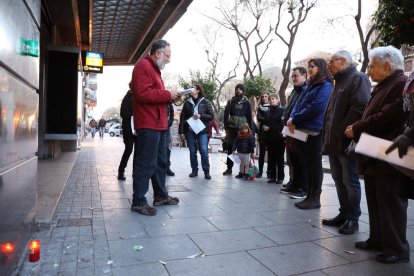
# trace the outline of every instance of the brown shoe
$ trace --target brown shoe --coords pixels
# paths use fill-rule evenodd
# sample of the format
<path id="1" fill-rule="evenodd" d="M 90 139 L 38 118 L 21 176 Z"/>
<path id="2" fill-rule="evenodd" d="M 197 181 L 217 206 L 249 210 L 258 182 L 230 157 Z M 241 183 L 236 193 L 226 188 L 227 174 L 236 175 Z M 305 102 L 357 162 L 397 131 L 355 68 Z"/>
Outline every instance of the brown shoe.
<path id="1" fill-rule="evenodd" d="M 156 215 L 157 211 L 156 209 L 152 207 L 147 204 L 143 205 L 132 205 L 131 207 L 131 211 L 137 212 L 143 215 L 149 216 L 153 216 Z"/>
<path id="2" fill-rule="evenodd" d="M 179 199 L 175 197 L 171 197 L 169 196 L 166 198 L 154 198 L 153 205 L 155 206 L 172 205 L 177 205 L 179 203 Z"/>

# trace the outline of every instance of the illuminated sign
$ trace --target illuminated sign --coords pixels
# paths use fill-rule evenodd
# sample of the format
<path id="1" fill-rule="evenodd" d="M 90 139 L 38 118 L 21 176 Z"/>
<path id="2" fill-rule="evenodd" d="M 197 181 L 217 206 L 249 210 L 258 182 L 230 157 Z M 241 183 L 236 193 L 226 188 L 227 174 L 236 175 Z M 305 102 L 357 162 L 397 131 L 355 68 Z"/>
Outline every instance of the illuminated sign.
<path id="1" fill-rule="evenodd" d="M 21 37 L 18 46 L 18 51 L 20 55 L 26 56 L 39 57 L 39 42 L 34 40 L 30 40 L 22 38 Z"/>
<path id="2" fill-rule="evenodd" d="M 82 68 L 84 72 L 95 73 L 103 73 L 103 62 L 104 54 L 99 52 L 96 52 L 82 51 Z"/>

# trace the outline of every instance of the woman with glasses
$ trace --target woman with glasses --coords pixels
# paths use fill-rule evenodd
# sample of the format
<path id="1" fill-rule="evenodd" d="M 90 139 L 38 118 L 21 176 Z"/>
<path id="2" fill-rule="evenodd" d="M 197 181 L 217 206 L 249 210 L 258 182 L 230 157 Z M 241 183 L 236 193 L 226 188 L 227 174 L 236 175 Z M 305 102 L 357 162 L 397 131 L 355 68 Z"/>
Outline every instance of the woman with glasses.
<path id="1" fill-rule="evenodd" d="M 268 100 L 270 92 L 263 92 L 260 97 L 256 114 L 256 117 L 259 124 L 258 139 L 259 137 L 259 172 L 256 177 L 257 178 L 261 178 L 263 173 L 264 160 L 267 148 L 266 143 L 263 138 L 263 124 L 266 112 L 269 110 L 270 105 Z"/>
<path id="2" fill-rule="evenodd" d="M 323 123 L 324 112 L 328 102 L 329 97 L 333 89 L 332 80 L 327 68 L 327 63 L 324 59 L 318 58 L 313 58 L 308 63 L 308 75 L 309 77 L 306 90 L 300 95 L 291 113 L 287 124 L 289 131 L 293 133 L 296 129 L 304 132 L 308 134 L 306 142 L 298 141 L 298 145 L 303 153 L 305 157 L 307 168 L 307 172 L 302 170 L 299 166 L 293 168 L 296 175 L 302 173 L 307 174 L 309 185 L 306 198 L 302 201 L 294 203 L 296 207 L 302 209 L 315 209 L 320 208 L 320 197 L 323 178 L 321 148 L 322 150 L 322 142 L 321 131 Z"/>
<path id="3" fill-rule="evenodd" d="M 194 177 L 198 176 L 198 165 L 197 148 L 199 149 L 201 157 L 201 164 L 205 175 L 205 179 L 211 179 L 208 152 L 208 122 L 214 119 L 214 115 L 211 103 L 206 99 L 204 97 L 203 88 L 198 84 L 193 84 L 193 89 L 188 100 L 185 101 L 180 117 L 179 132 L 182 140 L 186 139 L 190 154 L 190 160 L 192 172 L 188 177 Z M 197 133 L 191 128 L 187 121 L 192 118 L 194 120 L 201 120 L 205 127 L 204 129 Z"/>

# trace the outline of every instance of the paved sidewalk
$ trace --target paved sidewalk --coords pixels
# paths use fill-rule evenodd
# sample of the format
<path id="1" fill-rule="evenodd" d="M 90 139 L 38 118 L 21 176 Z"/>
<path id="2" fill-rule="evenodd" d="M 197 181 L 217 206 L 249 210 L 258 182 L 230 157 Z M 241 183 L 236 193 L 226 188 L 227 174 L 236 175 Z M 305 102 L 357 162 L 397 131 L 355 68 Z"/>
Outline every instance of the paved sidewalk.
<path id="1" fill-rule="evenodd" d="M 158 214 L 154 217 L 148 217 L 129 211 L 132 189 L 131 171 L 132 157 L 127 169 L 127 180 L 123 182 L 116 179 L 117 169 L 123 149 L 122 137 L 107 137 L 86 140 L 76 159 L 53 217 L 51 229 L 36 232 L 32 238 L 41 240 L 41 261 L 34 263 L 25 262 L 19 275 L 216 275 L 290 275 L 295 274 L 320 275 L 414 275 L 414 254 L 408 264 L 387 265 L 379 264 L 374 260 L 376 253 L 358 250 L 353 245 L 355 241 L 367 239 L 369 231 L 365 194 L 361 204 L 363 211 L 360 222 L 360 232 L 353 235 L 340 235 L 336 228 L 321 225 L 321 219 L 336 215 L 338 207 L 337 197 L 333 181 L 329 174 L 324 175 L 321 210 L 300 210 L 294 207 L 294 200 L 279 192 L 281 185 L 267 184 L 264 177 L 253 182 L 235 179 L 237 170 L 233 170 L 233 176 L 223 176 L 225 156 L 220 153 L 210 154 L 212 181 L 205 180 L 202 174 L 197 178 L 189 178 L 190 168 L 188 148 L 174 148 L 172 152 L 172 168 L 177 176 L 168 178 L 168 186 L 171 194 L 180 198 L 180 205 L 158 207 Z M 407 231 L 410 244 L 414 249 L 414 220 L 413 201 L 410 201 L 408 227 Z M 142 252 L 132 249 L 137 245 L 143 246 Z M 152 203 L 152 196 L 148 193 L 148 200 Z"/>

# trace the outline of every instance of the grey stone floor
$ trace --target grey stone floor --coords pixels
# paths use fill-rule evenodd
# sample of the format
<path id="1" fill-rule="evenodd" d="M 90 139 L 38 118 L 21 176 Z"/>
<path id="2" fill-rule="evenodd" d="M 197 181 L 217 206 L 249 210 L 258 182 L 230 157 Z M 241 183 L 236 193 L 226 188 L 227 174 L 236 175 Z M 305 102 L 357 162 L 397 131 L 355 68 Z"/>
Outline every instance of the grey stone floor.
<path id="1" fill-rule="evenodd" d="M 146 217 L 129 210 L 132 191 L 131 159 L 127 169 L 127 180 L 123 182 L 116 179 L 117 168 L 123 149 L 122 138 L 105 136 L 102 140 L 97 137 L 87 139 L 78 154 L 52 219 L 52 226 L 46 230 L 40 230 L 32 236 L 42 242 L 41 260 L 35 264 L 25 261 L 19 275 L 298 275 L 414 275 L 414 254 L 408 264 L 385 265 L 375 262 L 375 252 L 365 252 L 354 248 L 354 242 L 366 239 L 369 232 L 367 208 L 364 194 L 361 205 L 363 210 L 360 222 L 360 231 L 353 235 L 340 235 L 335 228 L 322 225 L 320 219 L 337 215 L 338 203 L 333 181 L 329 174 L 324 175 L 321 210 L 300 210 L 294 207 L 294 200 L 279 192 L 280 185 L 267 184 L 265 177 L 254 182 L 234 179 L 235 171 L 231 177 L 221 175 L 225 168 L 224 155 L 217 153 L 210 154 L 212 180 L 208 181 L 201 176 L 195 179 L 187 177 L 190 171 L 188 148 L 174 148 L 172 152 L 172 167 L 177 176 L 168 178 L 168 185 L 172 195 L 180 197 L 180 205 L 159 207 L 156 217 Z M 414 249 L 414 219 L 413 200 L 409 208 L 409 225 L 407 232 L 410 243 Z M 142 252 L 132 249 L 137 245 L 143 246 Z M 152 196 L 149 191 L 148 198 L 151 203 Z"/>

